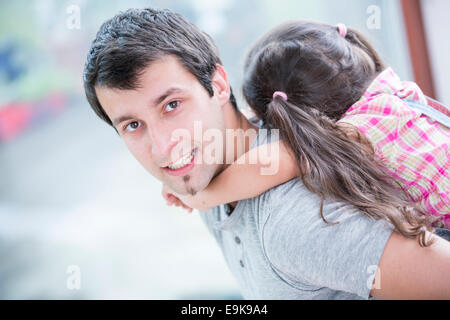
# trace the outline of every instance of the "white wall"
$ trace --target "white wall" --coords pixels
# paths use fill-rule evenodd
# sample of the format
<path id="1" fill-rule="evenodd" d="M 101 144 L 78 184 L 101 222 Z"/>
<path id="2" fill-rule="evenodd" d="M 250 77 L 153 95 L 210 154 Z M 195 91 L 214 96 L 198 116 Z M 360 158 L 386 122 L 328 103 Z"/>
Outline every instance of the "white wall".
<path id="1" fill-rule="evenodd" d="M 425 27 L 427 38 L 433 76 L 437 98 L 439 100 L 448 106 L 450 105 L 450 20 L 450 1 L 446 0 L 422 0 L 421 2 Z"/>

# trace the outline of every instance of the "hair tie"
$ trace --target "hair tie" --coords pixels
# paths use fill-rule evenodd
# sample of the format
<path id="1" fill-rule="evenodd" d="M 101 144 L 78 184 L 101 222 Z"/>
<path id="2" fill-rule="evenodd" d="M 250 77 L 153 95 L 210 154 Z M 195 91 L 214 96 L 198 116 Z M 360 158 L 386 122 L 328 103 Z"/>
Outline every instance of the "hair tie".
<path id="1" fill-rule="evenodd" d="M 285 93 L 281 91 L 275 91 L 273 94 L 273 99 L 274 99 L 278 96 L 279 96 L 285 101 L 287 101 L 287 97 L 286 93 Z"/>
<path id="2" fill-rule="evenodd" d="M 337 28 L 340 36 L 344 38 L 346 37 L 347 32 L 347 28 L 345 24 L 341 23 L 339 23 L 338 25 L 337 23 Z"/>

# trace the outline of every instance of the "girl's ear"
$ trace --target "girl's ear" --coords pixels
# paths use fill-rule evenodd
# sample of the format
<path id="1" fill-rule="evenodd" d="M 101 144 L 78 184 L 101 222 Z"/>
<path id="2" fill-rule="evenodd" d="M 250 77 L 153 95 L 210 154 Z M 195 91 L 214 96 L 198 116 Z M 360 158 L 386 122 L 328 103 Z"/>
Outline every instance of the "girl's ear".
<path id="1" fill-rule="evenodd" d="M 216 64 L 216 69 L 212 76 L 211 83 L 214 92 L 214 96 L 216 96 L 219 101 L 221 105 L 223 105 L 228 102 L 229 102 L 230 94 L 231 91 L 226 72 L 222 65 L 218 64 Z"/>

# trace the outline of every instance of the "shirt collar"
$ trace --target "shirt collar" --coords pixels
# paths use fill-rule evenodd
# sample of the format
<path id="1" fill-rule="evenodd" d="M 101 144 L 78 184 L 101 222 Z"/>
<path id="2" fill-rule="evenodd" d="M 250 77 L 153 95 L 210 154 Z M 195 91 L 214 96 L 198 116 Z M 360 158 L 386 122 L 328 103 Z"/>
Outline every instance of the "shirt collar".
<path id="1" fill-rule="evenodd" d="M 381 94 L 390 94 L 394 95 L 403 89 L 403 85 L 399 77 L 393 70 L 390 66 L 383 71 L 374 79 L 365 92 L 361 98 L 362 99 L 366 99 Z"/>

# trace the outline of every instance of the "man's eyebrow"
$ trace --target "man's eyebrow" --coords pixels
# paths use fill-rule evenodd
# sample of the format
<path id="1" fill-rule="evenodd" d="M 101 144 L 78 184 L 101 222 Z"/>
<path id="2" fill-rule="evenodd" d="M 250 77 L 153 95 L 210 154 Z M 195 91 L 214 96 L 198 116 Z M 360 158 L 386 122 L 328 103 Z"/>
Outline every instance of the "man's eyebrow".
<path id="1" fill-rule="evenodd" d="M 113 126 L 117 126 L 120 123 L 124 121 L 129 120 L 137 117 L 130 115 L 124 115 L 122 116 L 121 116 L 117 118 L 115 118 L 112 122 Z"/>
<path id="2" fill-rule="evenodd" d="M 169 96 L 175 93 L 179 93 L 184 91 L 181 88 L 177 87 L 172 87 L 168 89 L 162 94 L 153 101 L 152 105 L 155 106 L 156 106 L 166 99 Z"/>

